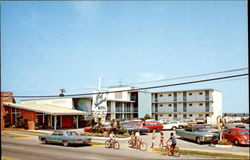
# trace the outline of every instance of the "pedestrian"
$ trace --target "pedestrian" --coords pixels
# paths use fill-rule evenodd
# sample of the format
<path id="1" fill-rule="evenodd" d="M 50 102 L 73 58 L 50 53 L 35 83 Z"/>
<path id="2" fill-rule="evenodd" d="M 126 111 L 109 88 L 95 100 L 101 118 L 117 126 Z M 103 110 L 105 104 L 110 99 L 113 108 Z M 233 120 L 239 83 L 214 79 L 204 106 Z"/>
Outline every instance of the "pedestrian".
<path id="1" fill-rule="evenodd" d="M 154 129 L 153 131 L 151 139 L 152 137 L 152 145 L 151 147 L 153 150 L 155 141 L 156 137 L 156 134 Z"/>
<path id="2" fill-rule="evenodd" d="M 160 142 L 159 146 L 162 147 L 163 147 L 164 143 L 164 136 L 163 132 L 160 132 Z"/>
<path id="3" fill-rule="evenodd" d="M 177 143 L 176 144 L 176 139 L 173 133 L 170 133 L 170 137 L 166 143 L 169 143 L 167 142 L 171 140 L 172 143 L 170 147 L 170 151 L 173 156 L 173 152 Z"/>

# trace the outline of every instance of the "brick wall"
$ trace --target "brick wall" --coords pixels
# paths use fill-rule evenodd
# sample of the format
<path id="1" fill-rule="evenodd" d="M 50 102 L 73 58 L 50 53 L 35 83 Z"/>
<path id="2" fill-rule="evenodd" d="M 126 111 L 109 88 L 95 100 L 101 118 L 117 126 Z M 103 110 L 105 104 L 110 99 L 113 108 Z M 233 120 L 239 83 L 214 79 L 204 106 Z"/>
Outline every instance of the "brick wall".
<path id="1" fill-rule="evenodd" d="M 3 106 L 3 102 L 8 102 L 15 103 L 15 101 L 13 97 L 12 98 L 13 94 L 12 92 L 1 92 L 1 128 L 4 128 L 4 117 L 6 114 L 5 108 Z M 11 96 L 9 97 L 2 97 L 4 96 Z"/>

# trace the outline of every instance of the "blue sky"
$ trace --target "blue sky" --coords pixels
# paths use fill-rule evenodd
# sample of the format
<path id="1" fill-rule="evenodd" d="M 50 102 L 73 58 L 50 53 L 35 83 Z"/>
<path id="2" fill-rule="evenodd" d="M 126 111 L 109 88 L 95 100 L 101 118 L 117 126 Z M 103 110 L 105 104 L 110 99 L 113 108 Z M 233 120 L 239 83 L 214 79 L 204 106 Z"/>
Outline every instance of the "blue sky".
<path id="1" fill-rule="evenodd" d="M 123 84 L 199 74 L 248 67 L 247 20 L 247 1 L 156 1 L 124 1 L 112 1 L 108 2 L 96 1 L 92 2 L 88 1 L 38 2 L 13 2 L 1 2 L 1 85 L 2 91 L 12 91 L 16 95 L 51 95 L 59 93 L 58 89 L 65 88 L 66 94 L 83 93 L 93 91 L 90 87 L 98 85 L 97 80 L 99 76 L 103 78 L 102 86 L 118 85 L 120 80 Z M 248 112 L 249 101 L 248 96 L 248 77 L 241 78 L 159 89 L 148 91 L 178 90 L 212 88 L 223 92 L 223 112 Z M 188 79 L 145 84 L 136 86 L 141 87 L 181 82 L 195 79 Z M 199 79 L 215 77 L 215 75 L 201 77 Z M 234 73 L 246 73 L 247 71 Z M 217 76 L 230 75 L 222 74 Z"/>

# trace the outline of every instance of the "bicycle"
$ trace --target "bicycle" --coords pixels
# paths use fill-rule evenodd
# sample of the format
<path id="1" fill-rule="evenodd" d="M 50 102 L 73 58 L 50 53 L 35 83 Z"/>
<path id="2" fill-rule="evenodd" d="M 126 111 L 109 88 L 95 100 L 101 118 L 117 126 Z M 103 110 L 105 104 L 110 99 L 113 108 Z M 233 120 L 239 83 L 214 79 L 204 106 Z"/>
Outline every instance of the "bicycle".
<path id="1" fill-rule="evenodd" d="M 164 155 L 168 155 L 168 156 L 172 155 L 171 150 L 170 152 L 171 145 L 169 145 L 168 143 L 164 146 L 162 146 L 161 151 L 162 154 Z M 173 151 L 173 156 L 178 157 L 179 157 L 181 153 L 179 147 L 175 147 Z"/>
<path id="2" fill-rule="evenodd" d="M 142 151 L 146 151 L 148 146 L 147 145 L 146 143 L 141 141 L 142 140 L 137 140 L 137 145 L 131 140 L 129 140 L 128 143 L 129 148 L 131 148 L 138 149 Z"/>
<path id="3" fill-rule="evenodd" d="M 117 140 L 113 140 L 109 139 L 110 140 L 106 140 L 105 143 L 105 148 L 110 148 L 119 149 L 120 147 L 120 145 L 118 141 Z"/>

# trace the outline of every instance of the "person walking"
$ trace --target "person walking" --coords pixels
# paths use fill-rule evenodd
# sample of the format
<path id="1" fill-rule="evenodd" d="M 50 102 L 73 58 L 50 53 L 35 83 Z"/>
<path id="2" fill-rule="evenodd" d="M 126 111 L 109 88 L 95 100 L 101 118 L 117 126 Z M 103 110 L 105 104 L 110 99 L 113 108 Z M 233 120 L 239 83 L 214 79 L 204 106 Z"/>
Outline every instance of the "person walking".
<path id="1" fill-rule="evenodd" d="M 152 138 L 151 136 L 152 140 L 152 144 L 151 148 L 153 149 L 154 148 L 155 138 L 156 140 L 156 136 L 155 129 L 152 134 Z"/>
<path id="2" fill-rule="evenodd" d="M 164 136 L 163 132 L 160 132 L 160 142 L 159 146 L 162 147 L 163 147 L 164 143 Z"/>

